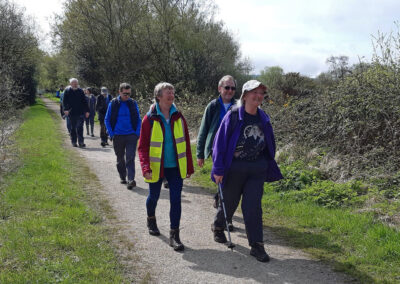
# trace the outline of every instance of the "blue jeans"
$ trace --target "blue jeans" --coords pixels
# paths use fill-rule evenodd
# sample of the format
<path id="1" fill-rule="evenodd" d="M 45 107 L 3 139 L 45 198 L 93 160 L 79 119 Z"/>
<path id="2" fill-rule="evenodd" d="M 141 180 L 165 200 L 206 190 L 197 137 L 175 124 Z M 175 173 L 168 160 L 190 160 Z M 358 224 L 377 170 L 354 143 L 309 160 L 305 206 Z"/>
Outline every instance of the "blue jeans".
<path id="1" fill-rule="evenodd" d="M 135 160 L 136 148 L 138 136 L 134 134 L 129 135 L 115 135 L 113 138 L 113 143 L 114 151 L 117 157 L 117 169 L 119 173 L 121 180 L 125 180 L 127 175 L 129 181 L 134 180 L 135 178 Z"/>
<path id="2" fill-rule="evenodd" d="M 167 180 L 169 185 L 170 199 L 170 229 L 179 229 L 180 224 L 181 212 L 181 195 L 183 183 L 183 180 L 180 175 L 179 169 L 177 167 L 173 168 L 164 168 L 164 175 Z M 160 178 L 158 182 L 154 183 L 149 183 L 149 194 L 146 202 L 147 214 L 150 217 L 155 216 L 155 212 L 161 189 L 163 178 Z"/>

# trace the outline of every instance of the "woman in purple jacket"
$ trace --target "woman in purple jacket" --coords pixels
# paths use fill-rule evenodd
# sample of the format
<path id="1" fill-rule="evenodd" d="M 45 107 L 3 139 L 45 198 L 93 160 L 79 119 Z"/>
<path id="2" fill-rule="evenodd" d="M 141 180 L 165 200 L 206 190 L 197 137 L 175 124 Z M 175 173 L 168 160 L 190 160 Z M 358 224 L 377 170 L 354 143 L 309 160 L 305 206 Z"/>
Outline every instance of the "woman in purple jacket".
<path id="1" fill-rule="evenodd" d="M 237 106 L 227 113 L 223 119 L 215 137 L 212 154 L 213 162 L 211 177 L 216 184 L 221 183 L 224 197 L 227 216 L 228 220 L 231 219 L 242 197 L 242 210 L 249 244 L 251 247 L 250 254 L 260 261 L 264 262 L 269 261 L 269 257 L 264 248 L 263 239 L 262 210 L 261 203 L 264 182 L 270 182 L 279 180 L 283 178 L 275 160 L 275 141 L 271 124 L 268 115 L 258 107 L 262 104 L 267 87 L 257 80 L 250 80 L 243 85 L 241 98 Z M 225 220 L 223 210 L 220 203 L 212 228 L 215 242 L 227 243 L 224 231 Z"/>

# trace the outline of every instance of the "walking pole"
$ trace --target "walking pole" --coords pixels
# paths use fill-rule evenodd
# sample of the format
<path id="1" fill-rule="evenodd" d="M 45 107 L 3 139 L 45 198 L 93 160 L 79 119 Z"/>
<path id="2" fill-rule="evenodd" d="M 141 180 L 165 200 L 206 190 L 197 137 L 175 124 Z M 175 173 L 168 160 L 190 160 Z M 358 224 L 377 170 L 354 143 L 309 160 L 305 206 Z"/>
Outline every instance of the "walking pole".
<path id="1" fill-rule="evenodd" d="M 223 209 L 226 225 L 227 230 L 228 234 L 228 240 L 229 240 L 227 244 L 228 248 L 230 248 L 232 251 L 235 246 L 232 242 L 231 239 L 230 231 L 227 219 L 227 216 L 225 207 L 224 200 L 223 196 L 221 183 L 218 183 L 218 190 L 221 204 Z"/>

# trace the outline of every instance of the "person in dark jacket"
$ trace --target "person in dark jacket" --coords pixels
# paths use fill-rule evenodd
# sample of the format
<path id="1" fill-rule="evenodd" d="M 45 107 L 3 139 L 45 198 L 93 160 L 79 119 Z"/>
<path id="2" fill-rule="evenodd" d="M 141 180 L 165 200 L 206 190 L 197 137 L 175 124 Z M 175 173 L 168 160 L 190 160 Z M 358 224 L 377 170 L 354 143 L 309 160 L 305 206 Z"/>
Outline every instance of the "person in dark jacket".
<path id="1" fill-rule="evenodd" d="M 250 80 L 243 85 L 241 98 L 239 104 L 229 111 L 223 119 L 215 137 L 212 154 L 213 162 L 211 177 L 214 182 L 222 185 L 227 217 L 231 219 L 242 197 L 241 206 L 245 224 L 248 241 L 251 247 L 250 254 L 260 261 L 264 262 L 269 261 L 269 257 L 264 248 L 263 239 L 262 210 L 261 203 L 264 182 L 270 182 L 282 179 L 282 175 L 274 159 L 275 153 L 275 141 L 269 116 L 259 107 L 263 100 L 267 87 L 257 80 Z M 221 243 L 227 242 L 224 232 L 225 217 L 220 204 L 212 226 L 215 241 Z"/>
<path id="2" fill-rule="evenodd" d="M 85 119 L 85 121 L 87 133 L 88 136 L 91 135 L 91 137 L 94 137 L 94 121 L 96 109 L 95 110 L 96 104 L 96 98 L 94 94 L 93 93 L 92 88 L 89 87 L 85 89 L 86 98 L 89 108 L 89 117 Z M 89 127 L 90 125 L 91 134 L 89 134 Z"/>
<path id="3" fill-rule="evenodd" d="M 218 87 L 219 97 L 210 102 L 205 109 L 198 134 L 196 151 L 197 163 L 200 168 L 204 166 L 204 160 L 210 157 L 212 151 L 212 147 L 215 135 L 223 118 L 227 112 L 236 102 L 234 98 L 236 87 L 236 82 L 233 77 L 229 75 L 225 75 L 219 80 Z M 217 208 L 218 204 L 218 192 L 214 197 L 214 207 Z M 227 220 L 231 231 L 233 230 L 232 220 Z"/>
<path id="4" fill-rule="evenodd" d="M 139 138 L 141 126 L 141 120 L 138 105 L 131 97 L 131 86 L 127 83 L 122 83 L 119 88 L 119 96 L 111 101 L 111 102 L 108 106 L 105 118 L 105 123 L 109 134 L 113 142 L 114 151 L 117 157 L 117 169 L 119 173 L 122 184 L 127 184 L 127 188 L 131 189 L 136 186 L 135 177 L 135 158 L 137 142 Z M 128 182 L 125 180 L 128 175 Z"/>
<path id="5" fill-rule="evenodd" d="M 106 98 L 107 94 L 108 91 L 106 87 L 102 87 L 101 90 L 101 94 L 97 97 L 96 106 L 96 110 L 98 115 L 98 119 L 100 124 L 100 130 L 101 146 L 104 147 L 109 144 L 108 143 L 108 136 L 105 124 L 105 117 L 107 110 Z"/>
<path id="6" fill-rule="evenodd" d="M 181 112 L 179 112 L 174 104 L 175 88 L 169 83 L 163 82 L 156 85 L 154 91 L 155 103 L 150 107 L 150 111 L 146 114 L 143 120 L 138 150 L 143 175 L 147 183 L 149 183 L 149 194 L 146 202 L 147 216 L 147 225 L 149 230 L 149 234 L 159 236 L 160 232 L 157 226 L 155 214 L 157 204 L 160 194 L 162 182 L 164 177 L 168 180 L 170 196 L 170 232 L 169 245 L 176 251 L 181 251 L 185 249 L 180 239 L 179 232 L 181 213 L 181 195 L 183 183 L 183 179 L 190 177 L 194 173 L 191 151 L 190 139 L 186 121 Z"/>
<path id="7" fill-rule="evenodd" d="M 71 142 L 73 147 L 77 147 L 77 139 L 80 147 L 85 147 L 83 134 L 83 130 L 84 118 L 89 116 L 89 109 L 84 92 L 78 85 L 78 80 L 74 78 L 70 78 L 70 85 L 64 92 L 63 100 L 63 104 L 64 114 L 69 117 L 71 129 Z"/>
<path id="8" fill-rule="evenodd" d="M 60 98 L 60 114 L 63 119 L 64 119 L 64 113 L 62 105 L 62 101 L 64 90 L 64 86 L 62 85 L 60 85 L 60 87 L 58 91 L 57 92 L 58 96 L 56 95 L 57 98 Z"/>

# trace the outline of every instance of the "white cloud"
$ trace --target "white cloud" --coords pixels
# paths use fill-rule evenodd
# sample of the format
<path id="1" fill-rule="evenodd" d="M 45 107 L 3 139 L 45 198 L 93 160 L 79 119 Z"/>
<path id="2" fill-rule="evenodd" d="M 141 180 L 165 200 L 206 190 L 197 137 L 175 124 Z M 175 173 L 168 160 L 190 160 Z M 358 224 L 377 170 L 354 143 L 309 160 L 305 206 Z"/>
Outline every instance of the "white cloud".
<path id="1" fill-rule="evenodd" d="M 306 1 L 284 0 L 271 1 L 251 0 L 244 1 L 234 0 L 215 0 L 220 9 L 217 18 L 222 20 L 226 23 L 226 27 L 234 33 L 241 44 L 243 55 L 250 58 L 255 68 L 254 72 L 258 72 L 266 66 L 278 65 L 284 68 L 285 72 L 293 71 L 300 72 L 307 75 L 314 76 L 327 69 L 325 59 L 332 55 L 349 55 L 351 64 L 358 62 L 358 57 L 365 56 L 368 60 L 372 55 L 371 35 L 377 34 L 378 30 L 388 32 L 395 27 L 393 22 L 399 19 L 400 1 L 390 0 L 347 0 L 310 0 Z"/>
<path id="2" fill-rule="evenodd" d="M 50 33 L 51 29 L 51 25 L 54 24 L 54 13 L 60 14 L 62 10 L 62 3 L 65 1 L 59 0 L 13 0 L 19 6 L 25 8 L 26 14 L 34 19 L 38 26 L 37 34 L 39 35 L 40 45 L 43 49 L 47 50 L 51 50 L 51 37 Z"/>

